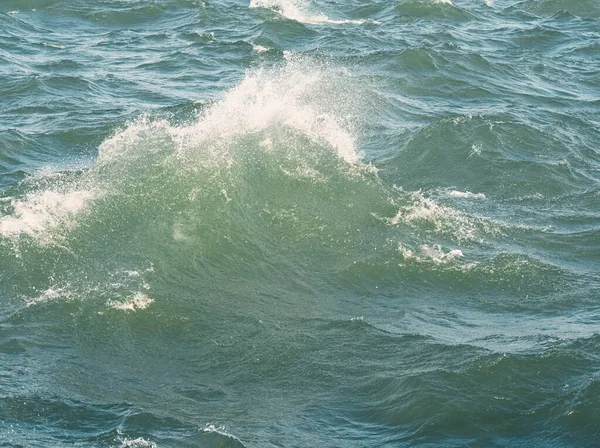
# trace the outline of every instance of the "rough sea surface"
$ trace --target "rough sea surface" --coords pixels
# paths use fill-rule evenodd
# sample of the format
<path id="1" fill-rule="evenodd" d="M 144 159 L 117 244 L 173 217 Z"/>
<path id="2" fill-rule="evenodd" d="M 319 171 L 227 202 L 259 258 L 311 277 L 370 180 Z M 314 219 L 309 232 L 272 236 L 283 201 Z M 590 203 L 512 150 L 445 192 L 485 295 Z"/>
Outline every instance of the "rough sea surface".
<path id="1" fill-rule="evenodd" d="M 600 1 L 591 0 L 1 0 L 0 5 L 0 446 L 18 447 L 597 447 L 600 442 Z"/>

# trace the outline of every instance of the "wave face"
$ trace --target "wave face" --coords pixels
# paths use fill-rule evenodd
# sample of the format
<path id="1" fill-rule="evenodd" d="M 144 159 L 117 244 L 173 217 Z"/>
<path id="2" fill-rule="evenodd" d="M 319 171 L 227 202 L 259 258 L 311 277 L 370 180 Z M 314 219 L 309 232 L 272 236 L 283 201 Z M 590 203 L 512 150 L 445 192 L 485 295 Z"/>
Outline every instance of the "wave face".
<path id="1" fill-rule="evenodd" d="M 158 447 L 369 446 L 597 446 L 600 341 L 598 333 L 600 187 L 597 6 L 594 2 L 453 0 L 360 1 L 238 0 L 88 1 L 5 0 L 0 7 L 0 347 L 0 439 L 8 446 Z"/>

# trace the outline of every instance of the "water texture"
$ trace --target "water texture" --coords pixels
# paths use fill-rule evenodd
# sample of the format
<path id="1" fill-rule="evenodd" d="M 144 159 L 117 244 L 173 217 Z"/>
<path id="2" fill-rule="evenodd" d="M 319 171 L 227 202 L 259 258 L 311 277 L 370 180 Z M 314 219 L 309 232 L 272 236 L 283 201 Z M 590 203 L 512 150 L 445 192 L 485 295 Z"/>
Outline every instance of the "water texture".
<path id="1" fill-rule="evenodd" d="M 2 0 L 0 8 L 0 445 L 12 447 L 457 447 L 597 447 L 600 437 L 600 4 L 595 0 L 347 0 Z"/>

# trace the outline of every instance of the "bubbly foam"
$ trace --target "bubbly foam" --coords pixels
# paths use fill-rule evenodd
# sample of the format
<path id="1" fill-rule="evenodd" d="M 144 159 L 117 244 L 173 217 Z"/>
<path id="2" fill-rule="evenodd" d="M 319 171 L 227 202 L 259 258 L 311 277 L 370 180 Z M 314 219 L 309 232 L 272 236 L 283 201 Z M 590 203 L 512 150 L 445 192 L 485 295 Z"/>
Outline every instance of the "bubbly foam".
<path id="1" fill-rule="evenodd" d="M 98 165 L 142 156 L 131 148 L 139 148 L 139 142 L 147 141 L 152 144 L 143 145 L 143 150 L 148 153 L 170 147 L 174 156 L 185 163 L 179 168 L 192 169 L 231 166 L 236 163 L 236 154 L 232 153 L 232 144 L 237 139 L 264 132 L 267 136 L 260 145 L 267 153 L 274 146 L 267 132 L 278 127 L 292 130 L 320 145 L 330 148 L 344 161 L 350 164 L 357 164 L 360 160 L 351 128 L 344 116 L 339 114 L 339 109 L 352 109 L 356 95 L 349 86 L 347 92 L 343 91 L 343 79 L 349 77 L 342 70 L 287 53 L 286 63 L 280 66 L 249 71 L 240 84 L 226 93 L 224 98 L 210 106 L 201 113 L 196 123 L 189 126 L 175 126 L 164 120 L 152 120 L 147 116 L 143 116 L 100 145 Z M 327 98 L 330 89 L 338 89 L 336 99 Z M 162 140 L 167 140 L 167 145 L 156 144 Z M 292 144 L 287 150 L 293 150 Z M 344 104 L 339 104 L 342 97 Z"/>
<path id="2" fill-rule="evenodd" d="M 289 19 L 308 24 L 364 24 L 367 20 L 353 20 L 349 19 L 343 20 L 335 20 L 330 18 L 323 14 L 312 11 L 306 0 L 250 0 L 249 8 L 266 8 L 274 11 Z"/>
<path id="3" fill-rule="evenodd" d="M 474 199 L 484 199 L 486 198 L 485 194 L 481 193 L 474 193 L 467 191 L 464 192 L 455 190 L 451 190 L 446 193 L 448 196 L 457 198 Z"/>
<path id="4" fill-rule="evenodd" d="M 451 235 L 459 241 L 468 240 L 478 240 L 477 234 L 479 219 L 466 214 L 450 207 L 439 204 L 432 199 L 424 196 L 421 192 L 410 192 L 411 203 L 401 207 L 393 218 L 384 218 L 389 225 L 395 226 L 402 223 L 417 227 L 421 226 L 432 227 L 435 232 L 445 234 Z"/>
<path id="5" fill-rule="evenodd" d="M 73 294 L 71 290 L 67 287 L 60 287 L 55 285 L 43 291 L 37 296 L 32 298 L 26 296 L 24 299 L 26 303 L 27 307 L 46 302 L 58 300 L 70 300 L 73 298 Z"/>
<path id="6" fill-rule="evenodd" d="M 76 225 L 75 216 L 88 208 L 91 201 L 100 196 L 98 191 L 77 189 L 62 191 L 57 191 L 51 189 L 29 193 L 23 200 L 11 200 L 12 214 L 0 218 L 0 235 L 6 238 L 13 238 L 25 235 L 35 238 L 43 242 L 48 242 L 51 238 L 50 231 L 60 226 L 71 227 Z"/>
<path id="7" fill-rule="evenodd" d="M 147 440 L 141 437 L 134 439 L 126 439 L 122 440 L 121 448 L 157 448 L 157 445 L 153 442 Z"/>
<path id="8" fill-rule="evenodd" d="M 260 53 L 264 53 L 268 51 L 270 49 L 266 47 L 261 45 L 252 43 L 252 45 L 253 51 L 260 54 Z"/>
<path id="9" fill-rule="evenodd" d="M 355 145 L 354 137 L 344 117 L 338 116 L 326 99 L 317 100 L 319 93 L 333 86 L 336 81 L 343 85 L 343 73 L 310 60 L 287 54 L 285 66 L 273 68 L 263 68 L 250 72 L 239 85 L 228 92 L 223 99 L 208 109 L 194 126 L 169 130 L 180 145 L 180 154 L 190 150 L 195 153 L 198 147 L 209 141 L 214 154 L 227 147 L 227 143 L 240 136 L 255 134 L 279 126 L 294 130 L 318 144 L 332 148 L 343 161 L 352 164 L 358 163 L 360 158 Z M 345 106 L 351 107 L 351 101 L 354 96 L 349 90 L 345 96 L 346 100 Z M 230 156 L 225 157 L 221 151 L 220 163 L 234 163 Z M 271 146 L 268 137 L 262 147 L 268 151 Z"/>
<path id="10" fill-rule="evenodd" d="M 108 307 L 113 309 L 125 311 L 134 311 L 146 309 L 148 306 L 154 302 L 154 300 L 150 298 L 142 292 L 136 292 L 135 294 L 123 302 L 113 301 L 112 300 L 107 303 Z"/>
<path id="11" fill-rule="evenodd" d="M 421 245 L 418 252 L 408 248 L 401 243 L 398 246 L 398 251 L 403 257 L 405 261 L 412 260 L 418 262 L 432 262 L 438 264 L 444 264 L 449 263 L 456 259 L 464 256 L 462 251 L 458 249 L 454 249 L 447 252 L 444 252 L 440 245 Z"/>

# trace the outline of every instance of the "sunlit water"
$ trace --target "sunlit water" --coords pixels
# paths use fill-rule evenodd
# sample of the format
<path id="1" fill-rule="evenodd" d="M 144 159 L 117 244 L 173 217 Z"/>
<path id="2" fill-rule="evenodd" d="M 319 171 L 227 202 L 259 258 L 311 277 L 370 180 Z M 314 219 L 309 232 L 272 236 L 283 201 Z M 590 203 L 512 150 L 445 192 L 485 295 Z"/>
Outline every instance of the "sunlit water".
<path id="1" fill-rule="evenodd" d="M 0 444 L 8 446 L 151 447 L 323 447 L 428 446 L 597 447 L 600 436 L 600 4 L 595 0 L 396 0 L 250 0 L 2 0 L 0 12 Z"/>

